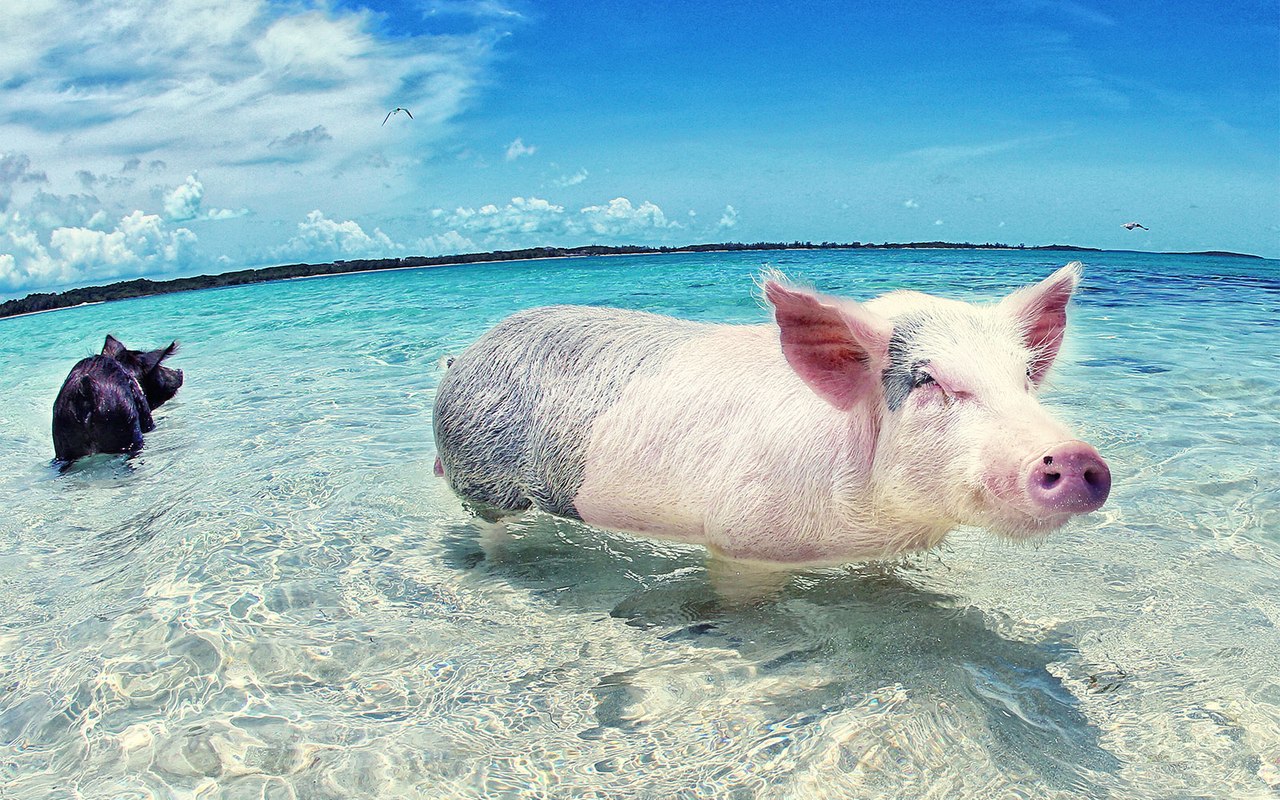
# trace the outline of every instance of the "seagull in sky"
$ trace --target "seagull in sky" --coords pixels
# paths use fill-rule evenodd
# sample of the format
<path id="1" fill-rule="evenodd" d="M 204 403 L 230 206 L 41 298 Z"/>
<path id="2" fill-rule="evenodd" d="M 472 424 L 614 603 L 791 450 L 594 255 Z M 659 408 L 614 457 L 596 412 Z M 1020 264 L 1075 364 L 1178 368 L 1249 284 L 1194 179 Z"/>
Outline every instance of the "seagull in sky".
<path id="1" fill-rule="evenodd" d="M 382 123 L 383 127 L 389 119 L 394 115 L 400 112 L 404 112 L 411 120 L 414 117 L 408 109 L 401 107 L 397 107 L 389 112 Z"/>
<path id="2" fill-rule="evenodd" d="M 1140 228 L 1144 230 L 1150 230 L 1138 222 L 1129 222 L 1122 224 L 1124 228 L 1131 231 L 1136 228 Z"/>

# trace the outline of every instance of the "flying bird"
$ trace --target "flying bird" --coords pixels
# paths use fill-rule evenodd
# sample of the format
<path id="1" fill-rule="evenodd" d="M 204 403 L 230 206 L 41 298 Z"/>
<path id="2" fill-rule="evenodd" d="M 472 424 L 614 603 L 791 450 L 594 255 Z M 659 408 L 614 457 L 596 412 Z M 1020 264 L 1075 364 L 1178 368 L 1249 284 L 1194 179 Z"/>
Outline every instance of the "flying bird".
<path id="1" fill-rule="evenodd" d="M 1123 224 L 1123 227 L 1131 231 L 1136 228 L 1140 228 L 1144 230 L 1150 230 L 1138 222 L 1129 222 Z"/>
<path id="2" fill-rule="evenodd" d="M 414 117 L 408 109 L 401 107 L 397 107 L 389 112 L 384 119 L 382 125 L 385 126 L 386 122 L 394 115 L 400 112 L 404 112 L 411 120 Z"/>

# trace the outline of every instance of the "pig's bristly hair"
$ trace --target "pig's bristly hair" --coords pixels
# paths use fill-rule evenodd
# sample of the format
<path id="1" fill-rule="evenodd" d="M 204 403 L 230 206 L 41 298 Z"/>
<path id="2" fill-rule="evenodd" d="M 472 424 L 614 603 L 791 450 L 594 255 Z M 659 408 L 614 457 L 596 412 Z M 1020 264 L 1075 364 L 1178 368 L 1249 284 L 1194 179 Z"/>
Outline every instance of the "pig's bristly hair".
<path id="1" fill-rule="evenodd" d="M 1019 463 L 1039 441 L 1069 438 L 1026 390 L 1027 334 L 1008 313 L 1012 300 L 988 308 L 913 292 L 896 292 L 860 304 L 803 289 L 770 267 L 756 277 L 761 296 L 795 304 L 794 319 L 859 309 L 886 326 L 876 334 L 887 341 L 891 324 L 904 322 L 896 354 L 909 367 L 921 360 L 981 397 L 981 402 L 943 404 L 940 385 L 924 385 L 911 408 L 889 409 L 878 401 L 843 410 L 815 392 L 784 355 L 785 339 L 776 324 L 714 326 L 634 311 L 560 306 L 522 311 L 498 325 L 455 359 L 441 380 L 434 412 L 436 443 L 446 481 L 476 509 L 497 517 L 533 508 L 607 527 L 703 544 L 733 558 L 792 563 L 830 563 L 881 557 L 934 546 L 959 522 L 1038 531 L 1019 510 L 981 486 L 987 458 Z"/>

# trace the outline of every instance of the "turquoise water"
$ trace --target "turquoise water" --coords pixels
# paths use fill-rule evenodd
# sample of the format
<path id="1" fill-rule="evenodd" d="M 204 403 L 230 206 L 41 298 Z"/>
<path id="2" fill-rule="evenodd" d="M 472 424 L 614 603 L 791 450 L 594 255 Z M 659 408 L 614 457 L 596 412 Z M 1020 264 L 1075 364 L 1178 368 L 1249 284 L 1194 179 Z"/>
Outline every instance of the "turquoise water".
<path id="1" fill-rule="evenodd" d="M 1107 507 L 1030 547 L 962 529 L 938 551 L 892 563 L 800 572 L 772 596 L 731 599 L 713 593 L 701 550 L 637 540 L 535 515 L 498 532 L 478 529 L 432 473 L 431 404 L 441 361 L 512 310 L 552 302 L 611 304 L 706 320 L 763 321 L 750 281 L 765 261 L 832 291 L 861 298 L 902 286 L 961 297 L 988 297 L 1042 277 L 1069 259 L 1062 254 L 971 251 L 723 253 L 563 260 L 353 275 L 141 299 L 0 321 L 0 798 L 286 797 L 753 798 L 876 797 L 1271 797 L 1280 787 L 1280 262 L 1087 252 L 1085 283 L 1046 403 L 1108 457 L 1116 482 Z M 186 383 L 135 460 L 94 459 L 61 476 L 51 467 L 50 404 L 72 363 L 97 350 L 108 331 L 135 348 L 181 339 Z"/>

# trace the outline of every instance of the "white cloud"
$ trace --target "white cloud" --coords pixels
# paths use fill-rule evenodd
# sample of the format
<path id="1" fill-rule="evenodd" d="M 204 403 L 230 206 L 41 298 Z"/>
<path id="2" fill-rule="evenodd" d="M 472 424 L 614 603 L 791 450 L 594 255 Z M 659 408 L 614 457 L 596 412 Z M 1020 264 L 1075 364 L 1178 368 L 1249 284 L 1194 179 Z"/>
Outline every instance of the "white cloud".
<path id="1" fill-rule="evenodd" d="M 253 44 L 253 49 L 268 72 L 291 81 L 318 81 L 333 85 L 351 77 L 359 70 L 359 59 L 367 54 L 373 44 L 372 37 L 363 30 L 364 15 L 350 15 L 333 18 L 321 11 L 310 11 L 276 20 Z"/>
<path id="2" fill-rule="evenodd" d="M 909 198 L 903 202 L 903 207 L 910 209 L 914 209 L 919 207 L 918 202 L 914 199 Z"/>
<path id="3" fill-rule="evenodd" d="M 509 248 L 603 240 L 620 242 L 651 238 L 656 234 L 683 227 L 667 219 L 660 206 L 648 201 L 635 205 L 627 198 L 619 197 L 606 204 L 587 206 L 574 213 L 562 206 L 538 197 L 516 197 L 504 205 L 488 204 L 478 208 L 460 207 L 450 212 L 438 209 L 430 216 L 441 232 L 421 241 L 440 250 L 446 246 L 439 241 L 440 235 L 460 237 L 451 245 L 459 249 L 476 249 L 477 241 L 488 247 Z"/>
<path id="4" fill-rule="evenodd" d="M 940 226 L 944 224 L 944 221 L 941 219 L 936 219 L 934 223 L 932 223 L 936 226 Z"/>
<path id="5" fill-rule="evenodd" d="M 197 262 L 196 235 L 186 228 L 167 229 L 163 220 L 157 215 L 135 211 L 123 217 L 110 231 L 78 226 L 57 227 L 47 233 L 47 243 L 27 218 L 16 212 L 0 215 L 0 288 L 12 291 L 171 271 Z"/>
<path id="6" fill-rule="evenodd" d="M 508 236 L 517 234 L 546 233 L 564 233 L 568 224 L 564 207 L 551 203 L 545 199 L 533 197 L 528 198 L 516 197 L 503 207 L 490 204 L 478 208 L 458 208 L 448 216 L 447 225 L 456 230 L 462 230 L 474 235 L 489 236 Z"/>
<path id="7" fill-rule="evenodd" d="M 227 220 L 241 217 L 251 214 L 250 210 L 246 208 L 237 209 L 237 210 L 221 208 L 216 208 L 205 211 L 200 218 L 207 220 Z"/>
<path id="8" fill-rule="evenodd" d="M 438 235 L 424 237 L 414 242 L 413 249 L 415 254 L 432 256 L 437 255 L 450 255 L 478 250 L 477 245 L 473 241 L 454 230 L 450 230 Z"/>
<path id="9" fill-rule="evenodd" d="M 109 232 L 77 227 L 56 228 L 50 235 L 50 249 L 59 255 L 63 261 L 73 269 L 82 271 L 97 270 L 110 274 L 141 273 L 151 267 L 167 270 L 186 261 L 196 242 L 196 235 L 184 227 L 167 232 L 159 215 L 135 211 L 121 219 L 116 228 Z"/>
<path id="10" fill-rule="evenodd" d="M 0 211 L 29 203 L 39 180 L 56 196 L 89 191 L 111 220 L 138 210 L 159 212 L 168 221 L 235 219 L 251 208 L 268 223 L 292 222 L 340 192 L 344 205 L 374 216 L 421 182 L 421 171 L 440 141 L 456 132 L 449 123 L 471 103 L 506 32 L 522 21 L 498 0 L 450 6 L 448 32 L 385 35 L 383 15 L 334 3 L 279 3 L 251 0 L 25 0 L 0 5 L 0 143 L 24 156 L 0 158 Z M 270 255 L 277 242 L 265 239 L 277 228 L 267 224 L 251 229 L 225 225 L 200 243 L 221 242 L 237 262 Z M 415 110 L 413 124 L 379 129 L 386 110 L 399 105 Z M 47 247 L 52 228 L 40 228 L 37 237 Z M 221 208 L 205 208 L 217 188 Z M 33 163 L 49 168 L 47 177 L 28 167 Z"/>
<path id="11" fill-rule="evenodd" d="M 284 245 L 276 250 L 277 257 L 295 257 L 313 261 L 396 257 L 404 254 L 403 246 L 394 242 L 379 229 L 375 228 L 372 234 L 366 233 L 358 223 L 352 220 L 338 221 L 329 219 L 319 210 L 313 210 L 297 227 L 297 233 Z"/>
<path id="12" fill-rule="evenodd" d="M 206 220 L 223 220 L 236 218 L 249 213 L 247 209 L 234 210 L 217 208 L 206 211 L 201 209 L 204 192 L 204 187 L 194 172 L 187 177 L 186 181 L 166 195 L 163 203 L 166 215 L 170 220 L 177 221 Z"/>
<path id="13" fill-rule="evenodd" d="M 169 219 L 176 221 L 184 221 L 193 219 L 199 216 L 201 203 L 203 195 L 203 186 L 194 174 L 188 176 L 185 182 L 174 189 L 164 199 L 164 209 Z"/>
<path id="14" fill-rule="evenodd" d="M 736 226 L 738 218 L 738 211 L 731 205 L 726 205 L 725 210 L 717 226 L 722 229 L 728 229 Z"/>
<path id="15" fill-rule="evenodd" d="M 59 0 L 23 0 L 23 2 L 7 2 L 0 5 L 0 75 L 17 76 L 32 68 L 46 50 L 56 42 L 57 36 L 56 26 L 47 23 L 59 9 Z"/>
<path id="16" fill-rule="evenodd" d="M 0 158 L 0 257 L 0 290 L 14 292 L 158 273 L 166 273 L 204 263 L 197 251 L 197 236 L 185 227 L 170 227 L 169 222 L 196 218 L 203 189 L 194 175 L 162 199 L 167 211 L 165 217 L 136 208 L 122 210 L 106 206 L 98 196 L 90 192 L 57 194 L 44 190 L 45 173 L 31 169 L 31 160 L 25 155 L 11 154 Z M 83 186 L 113 185 L 120 176 L 104 175 L 78 176 Z M 37 185 L 33 192 L 22 185 Z M 24 189 L 15 195 L 14 188 Z"/>
<path id="17" fill-rule="evenodd" d="M 506 150 L 505 157 L 507 161 L 513 161 L 523 156 L 532 156 L 536 151 L 536 146 L 526 146 L 523 142 L 521 138 L 517 138 L 509 144 Z"/>
<path id="18" fill-rule="evenodd" d="M 584 168 L 571 175 L 566 175 L 552 181 L 553 185 L 562 188 L 577 185 L 582 183 L 587 179 L 589 174 L 585 168 Z"/>
<path id="19" fill-rule="evenodd" d="M 645 201 L 638 206 L 633 206 L 628 198 L 619 197 L 602 206 L 591 206 L 581 209 L 581 222 L 589 232 L 601 235 L 618 236 L 665 228 L 679 227 L 678 223 L 667 221 L 661 208 L 649 201 Z"/>

